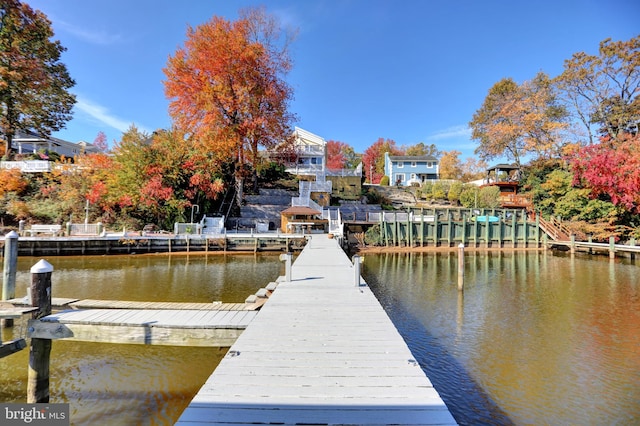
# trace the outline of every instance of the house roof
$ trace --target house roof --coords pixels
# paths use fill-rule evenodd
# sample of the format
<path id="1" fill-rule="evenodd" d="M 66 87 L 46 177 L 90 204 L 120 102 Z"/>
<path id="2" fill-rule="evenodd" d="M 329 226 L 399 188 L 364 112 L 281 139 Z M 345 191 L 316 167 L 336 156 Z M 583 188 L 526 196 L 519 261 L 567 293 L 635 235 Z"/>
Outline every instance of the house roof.
<path id="1" fill-rule="evenodd" d="M 428 161 L 435 162 L 439 161 L 434 157 L 430 155 L 425 155 L 423 156 L 389 156 L 389 159 L 393 161 L 414 161 L 418 162 L 419 161 L 427 162 Z"/>
<path id="2" fill-rule="evenodd" d="M 513 164 L 509 164 L 501 163 L 503 164 L 498 164 L 487 168 L 487 172 L 498 170 L 518 170 L 519 168 L 515 163 Z"/>
<path id="3" fill-rule="evenodd" d="M 281 214 L 286 215 L 318 215 L 322 213 L 310 207 L 306 206 L 292 206 L 288 208 L 281 212 Z"/>
<path id="4" fill-rule="evenodd" d="M 326 142 L 324 138 L 305 130 L 298 127 L 295 127 L 294 133 L 296 137 L 296 144 L 313 145 L 325 146 Z"/>

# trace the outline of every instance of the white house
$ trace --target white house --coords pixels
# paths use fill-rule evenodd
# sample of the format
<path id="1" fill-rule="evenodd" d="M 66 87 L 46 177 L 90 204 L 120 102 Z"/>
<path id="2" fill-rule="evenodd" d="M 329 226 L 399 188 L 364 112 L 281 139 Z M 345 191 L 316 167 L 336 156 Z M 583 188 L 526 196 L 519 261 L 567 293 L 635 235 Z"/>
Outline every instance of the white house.
<path id="1" fill-rule="evenodd" d="M 17 133 L 12 140 L 12 144 L 18 154 L 32 154 L 41 151 L 55 152 L 70 158 L 83 154 L 99 152 L 99 149 L 92 144 L 83 141 L 75 143 L 52 137 L 43 137 L 31 132 L 26 132 L 22 131 Z"/>
<path id="2" fill-rule="evenodd" d="M 294 140 L 295 160 L 287 166 L 286 172 L 298 175 L 316 175 L 325 173 L 326 165 L 326 143 L 325 139 L 319 136 L 300 128 L 295 127 L 294 134 Z"/>

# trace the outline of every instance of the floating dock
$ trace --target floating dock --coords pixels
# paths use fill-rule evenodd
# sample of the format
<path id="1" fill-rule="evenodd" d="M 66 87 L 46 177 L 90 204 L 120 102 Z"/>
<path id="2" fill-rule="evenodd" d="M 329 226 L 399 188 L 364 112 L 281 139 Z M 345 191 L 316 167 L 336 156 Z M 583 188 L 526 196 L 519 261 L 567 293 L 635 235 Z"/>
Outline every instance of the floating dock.
<path id="1" fill-rule="evenodd" d="M 406 344 L 376 298 L 359 275 L 359 266 L 354 266 L 335 240 L 323 235 L 313 235 L 291 268 L 290 281 L 281 277 L 277 289 L 235 343 L 180 417 L 177 425 L 234 424 L 393 424 L 450 425 L 456 423 L 442 399 L 412 355 Z"/>

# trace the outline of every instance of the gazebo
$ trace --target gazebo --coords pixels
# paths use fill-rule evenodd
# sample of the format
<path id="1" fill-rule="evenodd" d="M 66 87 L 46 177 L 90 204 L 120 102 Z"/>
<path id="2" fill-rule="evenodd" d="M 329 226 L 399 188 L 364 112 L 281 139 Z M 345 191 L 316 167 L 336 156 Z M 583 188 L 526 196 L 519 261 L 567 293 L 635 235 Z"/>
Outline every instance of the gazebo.
<path id="1" fill-rule="evenodd" d="M 322 213 L 308 206 L 292 206 L 281 212 L 281 224 L 282 232 L 287 233 L 307 232 L 310 233 L 314 231 L 324 231 L 328 221 L 322 218 Z"/>

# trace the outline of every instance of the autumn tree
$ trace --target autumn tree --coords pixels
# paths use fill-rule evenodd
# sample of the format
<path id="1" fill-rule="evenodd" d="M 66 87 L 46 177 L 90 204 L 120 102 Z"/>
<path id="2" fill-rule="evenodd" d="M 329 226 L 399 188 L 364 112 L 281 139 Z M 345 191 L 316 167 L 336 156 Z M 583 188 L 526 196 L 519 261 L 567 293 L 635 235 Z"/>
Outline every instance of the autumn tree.
<path id="1" fill-rule="evenodd" d="M 344 149 L 348 146 L 346 143 L 332 140 L 328 140 L 326 143 L 326 151 L 327 159 L 326 168 L 333 170 L 339 170 L 345 168 L 347 159 L 344 153 Z"/>
<path id="2" fill-rule="evenodd" d="M 405 155 L 410 156 L 432 156 L 436 158 L 440 157 L 440 152 L 437 148 L 435 144 L 431 144 L 427 145 L 423 142 L 418 143 L 410 146 L 404 149 Z"/>
<path id="3" fill-rule="evenodd" d="M 389 139 L 379 138 L 375 143 L 365 150 L 362 159 L 365 174 L 369 183 L 380 183 L 380 179 L 384 176 L 384 155 L 386 151 L 391 155 L 403 155 L 404 151 L 397 147 L 395 140 Z"/>
<path id="4" fill-rule="evenodd" d="M 554 80 L 565 102 L 586 133 L 588 143 L 592 144 L 598 141 L 597 135 L 607 135 L 615 142 L 620 135 L 637 129 L 640 112 L 640 103 L 638 96 L 640 85 L 640 35 L 626 41 L 614 41 L 607 39 L 600 43 L 598 55 L 590 55 L 583 52 L 575 53 L 571 59 L 565 61 L 563 73 Z"/>
<path id="5" fill-rule="evenodd" d="M 108 144 L 106 135 L 103 131 L 99 131 L 95 138 L 93 142 L 93 145 L 101 152 L 107 152 L 108 150 Z"/>
<path id="6" fill-rule="evenodd" d="M 618 134 L 621 143 L 612 146 L 608 141 L 581 147 L 570 160 L 575 174 L 574 184 L 583 185 L 591 190 L 591 198 L 604 197 L 608 199 L 615 205 L 635 214 L 640 214 L 640 156 L 640 135 L 625 133 L 624 135 Z"/>
<path id="7" fill-rule="evenodd" d="M 250 173 L 257 184 L 256 167 L 260 158 L 259 148 L 272 149 L 291 136 L 294 117 L 287 109 L 292 96 L 292 90 L 283 78 L 293 66 L 287 51 L 294 34 L 282 29 L 275 17 L 268 15 L 263 8 L 241 10 L 239 19 L 233 23 L 218 16 L 195 28 L 188 27 L 186 41 L 169 60 L 165 69 L 165 93 L 170 100 L 169 111 L 175 123 L 185 134 L 189 134 L 204 152 L 222 162 L 230 160 L 234 163 L 237 201 L 241 203 L 244 181 Z"/>
<path id="8" fill-rule="evenodd" d="M 462 174 L 461 179 L 463 182 L 467 182 L 476 180 L 484 178 L 487 172 L 488 164 L 483 160 L 471 157 L 468 157 L 462 164 Z"/>
<path id="9" fill-rule="evenodd" d="M 539 157 L 557 156 L 564 142 L 562 132 L 567 126 L 567 113 L 564 107 L 560 104 L 552 82 L 545 73 L 539 73 L 535 78 L 520 85 L 509 78 L 502 79 L 491 88 L 481 108 L 475 113 L 469 125 L 472 130 L 472 138 L 480 142 L 475 151 L 484 161 L 505 156 L 520 166 L 523 157 L 528 154 L 534 154 Z"/>
<path id="10" fill-rule="evenodd" d="M 444 151 L 441 153 L 441 157 L 439 161 L 439 175 L 441 179 L 460 179 L 462 176 L 462 164 L 460 158 L 461 152 L 456 150 L 452 150 L 450 151 Z"/>
<path id="11" fill-rule="evenodd" d="M 327 160 L 327 168 L 331 170 L 350 169 L 356 168 L 360 161 L 360 157 L 354 151 L 353 147 L 344 142 L 331 140 L 328 140 L 326 144 Z"/>
<path id="12" fill-rule="evenodd" d="M 44 14 L 17 0 L 3 0 L 0 4 L 0 131 L 5 137 L 5 156 L 11 156 L 13 138 L 16 132 L 22 130 L 30 130 L 45 136 L 64 127 L 65 123 L 71 119 L 75 96 L 67 91 L 76 84 L 59 58 L 65 49 L 59 42 L 50 40 L 54 35 L 50 22 Z"/>

